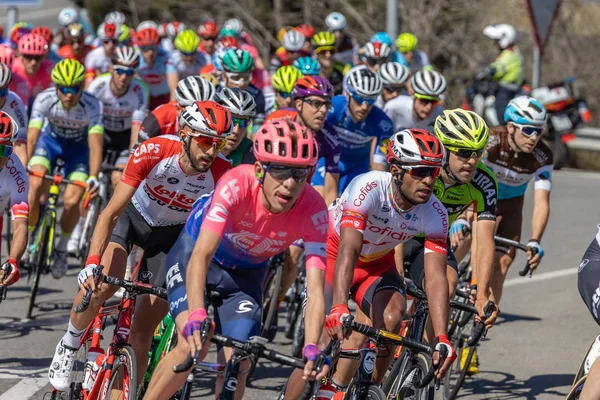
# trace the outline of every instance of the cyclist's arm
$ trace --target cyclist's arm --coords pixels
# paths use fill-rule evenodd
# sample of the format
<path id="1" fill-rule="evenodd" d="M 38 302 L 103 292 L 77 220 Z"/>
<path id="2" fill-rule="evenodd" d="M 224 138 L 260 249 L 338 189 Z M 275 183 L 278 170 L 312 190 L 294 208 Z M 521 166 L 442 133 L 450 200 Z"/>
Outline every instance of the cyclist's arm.
<path id="1" fill-rule="evenodd" d="M 175 100 L 174 93 L 176 88 L 179 81 L 179 74 L 176 70 L 175 72 L 167 73 L 167 81 L 170 93 L 170 101 L 171 101 Z"/>
<path id="2" fill-rule="evenodd" d="M 534 205 L 532 223 L 532 239 L 540 242 L 546 227 L 549 218 L 550 210 L 549 201 L 550 203 L 550 190 L 539 189 L 534 191 Z"/>
<path id="3" fill-rule="evenodd" d="M 18 264 L 19 263 L 25 251 L 27 243 L 28 223 L 28 218 L 21 218 L 17 219 L 12 220 L 13 233 L 11 245 L 9 253 L 9 258 L 16 260 Z"/>
<path id="4" fill-rule="evenodd" d="M 332 204 L 338 196 L 338 189 L 340 177 L 340 173 L 331 173 L 327 172 L 325 175 L 325 186 L 324 197 L 326 205 L 328 206 Z"/>
<path id="5" fill-rule="evenodd" d="M 371 169 L 379 171 L 386 171 L 386 165 L 382 158 L 382 154 L 378 147 L 378 141 L 376 137 L 372 142 L 371 149 Z"/>
<path id="6" fill-rule="evenodd" d="M 103 121 L 103 112 L 102 103 L 98 101 L 97 103 L 99 107 L 91 117 L 90 120 L 90 127 L 88 131 L 88 144 L 90 152 L 89 163 L 90 176 L 97 177 L 100 171 L 102 160 L 103 136 L 104 132 Z"/>
<path id="7" fill-rule="evenodd" d="M 448 301 L 449 303 L 449 293 L 448 282 L 446 274 L 447 254 L 444 252 L 426 251 L 424 258 L 424 264 L 426 280 L 425 281 L 426 286 L 425 290 L 427 294 L 431 319 L 436 337 L 447 334 L 447 329 L 449 310 Z M 446 246 L 443 240 L 441 246 Z"/>
<path id="8" fill-rule="evenodd" d="M 188 310 L 191 312 L 200 308 L 205 308 L 204 294 L 206 286 L 206 276 L 211 262 L 217 250 L 221 240 L 221 236 L 210 229 L 201 229 L 198 237 L 196 241 L 194 249 L 189 261 L 186 274 L 186 289 L 188 306 Z"/>
<path id="9" fill-rule="evenodd" d="M 27 135 L 27 150 L 26 148 L 27 156 L 27 160 L 31 159 L 35 150 L 37 141 L 39 137 L 41 130 L 41 123 L 39 127 L 36 125 L 32 126 L 31 121 L 30 123 Z"/>
<path id="10" fill-rule="evenodd" d="M 495 220 L 483 220 L 477 219 L 473 225 L 474 240 L 476 251 L 476 259 L 473 265 L 477 282 L 477 302 L 481 302 L 482 309 L 491 297 L 490 285 L 494 270 L 495 244 L 494 240 L 495 228 Z"/>

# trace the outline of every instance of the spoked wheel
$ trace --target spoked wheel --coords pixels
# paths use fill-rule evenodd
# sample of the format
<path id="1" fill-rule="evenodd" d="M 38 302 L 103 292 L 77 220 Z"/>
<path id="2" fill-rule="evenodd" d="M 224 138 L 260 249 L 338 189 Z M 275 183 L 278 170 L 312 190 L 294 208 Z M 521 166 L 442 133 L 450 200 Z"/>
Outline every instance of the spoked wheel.
<path id="1" fill-rule="evenodd" d="M 263 299 L 263 314 L 265 316 L 261 330 L 261 336 L 268 339 L 271 342 L 276 334 L 276 329 L 274 332 L 271 328 L 277 313 L 277 299 L 280 287 L 283 273 L 283 263 L 277 262 L 275 266 L 270 269 L 267 277 Z"/>
<path id="2" fill-rule="evenodd" d="M 49 233 L 49 229 L 44 226 L 41 235 L 41 240 L 37 243 L 37 247 L 32 262 L 30 263 L 29 270 L 30 297 L 26 318 L 31 319 L 33 309 L 34 308 L 42 272 L 48 268 L 46 265 Z"/>
<path id="3" fill-rule="evenodd" d="M 356 387 L 353 379 L 348 387 L 348 388 L 343 397 L 343 400 L 359 399 L 387 400 L 387 397 L 382 389 L 377 385 L 370 385 L 367 390 L 366 396 L 362 395 L 362 396 L 356 393 Z"/>
<path id="4" fill-rule="evenodd" d="M 88 339 L 84 344 L 80 346 L 79 350 L 77 351 L 72 376 L 73 380 L 70 386 L 68 397 L 69 400 L 77 400 L 81 399 L 82 391 L 83 388 L 82 385 L 84 378 L 87 359 L 87 354 L 89 349 L 90 343 Z"/>
<path id="5" fill-rule="evenodd" d="M 136 359 L 133 350 L 130 346 L 124 346 L 118 350 L 112 370 L 108 386 L 106 399 L 115 400 L 132 400 L 136 399 L 137 389 L 137 382 Z"/>
<path id="6" fill-rule="evenodd" d="M 401 379 L 396 379 L 394 390 L 397 395 L 397 399 L 424 400 L 434 400 L 434 386 L 429 384 L 433 376 L 433 366 L 430 358 L 423 353 L 419 353 L 411 359 Z"/>
<path id="7" fill-rule="evenodd" d="M 469 366 L 474 355 L 476 347 L 476 345 L 471 347 L 466 347 L 466 341 L 463 337 L 452 340 L 452 344 L 458 354 L 457 358 L 445 375 L 443 382 L 443 400 L 454 400 L 461 388 L 468 372 Z M 463 363 L 462 358 L 463 352 L 467 352 L 467 355 Z"/>

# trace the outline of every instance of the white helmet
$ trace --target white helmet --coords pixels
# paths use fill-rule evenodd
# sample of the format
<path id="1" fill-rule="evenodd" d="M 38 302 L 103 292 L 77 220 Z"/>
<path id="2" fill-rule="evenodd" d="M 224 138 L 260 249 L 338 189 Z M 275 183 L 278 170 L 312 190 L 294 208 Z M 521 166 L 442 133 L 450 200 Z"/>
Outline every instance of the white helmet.
<path id="1" fill-rule="evenodd" d="M 138 32 L 142 30 L 143 29 L 149 29 L 147 28 L 158 29 L 159 28 L 155 21 L 147 20 L 142 22 L 136 27 L 136 32 Z"/>
<path id="2" fill-rule="evenodd" d="M 59 25 L 65 27 L 77 21 L 78 17 L 78 13 L 77 10 L 71 7 L 68 7 L 61 10 L 58 15 L 58 21 Z"/>
<path id="3" fill-rule="evenodd" d="M 410 76 L 410 72 L 409 68 L 397 62 L 389 62 L 381 64 L 378 72 L 384 86 L 401 85 L 406 83 Z"/>
<path id="4" fill-rule="evenodd" d="M 415 94 L 419 95 L 439 98 L 444 92 L 446 88 L 446 81 L 442 74 L 436 71 L 427 69 L 421 69 L 411 78 L 411 86 Z"/>
<path id="5" fill-rule="evenodd" d="M 7 65 L 3 63 L 0 63 L 0 87 L 4 87 L 8 85 L 12 80 L 12 75 L 11 68 Z"/>
<path id="6" fill-rule="evenodd" d="M 377 97 L 382 92 L 383 85 L 379 75 L 366 68 L 363 66 L 357 66 L 350 70 L 346 77 L 346 84 L 347 90 L 351 93 L 356 94 L 362 97 L 371 98 Z"/>
<path id="7" fill-rule="evenodd" d="M 338 12 L 332 12 L 326 17 L 325 22 L 326 25 L 330 31 L 343 30 L 347 27 L 347 21 L 346 17 L 342 14 Z"/>
<path id="8" fill-rule="evenodd" d="M 296 52 L 302 49 L 303 45 L 304 45 L 305 39 L 304 35 L 298 31 L 294 29 L 295 30 L 290 30 L 285 33 L 282 40 L 282 44 L 284 48 L 288 51 L 292 52 Z"/>
<path id="9" fill-rule="evenodd" d="M 184 31 L 186 30 L 186 28 L 185 24 L 177 21 L 173 21 L 175 22 L 169 22 L 166 26 L 166 28 L 165 33 L 167 37 L 174 38 Z"/>
<path id="10" fill-rule="evenodd" d="M 128 67 L 134 69 L 138 69 L 141 59 L 140 54 L 136 48 L 132 46 L 120 46 L 115 49 L 111 60 L 113 65 L 123 66 Z"/>
<path id="11" fill-rule="evenodd" d="M 514 44 L 517 36 L 517 32 L 513 26 L 508 24 L 498 24 L 496 25 L 489 25 L 484 28 L 483 33 L 487 37 L 498 41 L 498 44 L 502 50 Z"/>
<path id="12" fill-rule="evenodd" d="M 97 32 L 97 36 L 101 39 L 113 39 L 118 40 L 121 32 L 121 25 L 113 22 L 103 22 L 98 28 Z"/>
<path id="13" fill-rule="evenodd" d="M 391 47 L 385 43 L 381 42 L 367 42 L 363 48 L 364 50 L 364 55 L 369 58 L 380 59 L 389 57 L 391 53 Z"/>
<path id="14" fill-rule="evenodd" d="M 526 96 L 520 96 L 513 99 L 508 103 L 504 116 L 505 122 L 512 122 L 523 125 L 541 126 L 545 124 L 547 115 L 544 106 L 539 101 L 532 97 Z"/>
<path id="15" fill-rule="evenodd" d="M 392 135 L 389 140 L 387 149 L 386 160 L 391 164 L 393 163 L 401 165 L 414 166 L 420 166 L 443 167 L 445 160 L 445 152 L 444 147 L 438 138 L 433 134 L 427 131 L 419 129 L 404 129 Z"/>
<path id="16" fill-rule="evenodd" d="M 256 103 L 251 94 L 238 88 L 223 88 L 220 93 L 216 97 L 216 101 L 224 107 L 228 109 L 233 115 L 252 118 L 256 113 Z"/>
<path id="17" fill-rule="evenodd" d="M 104 22 L 112 22 L 118 24 L 124 24 L 126 20 L 126 16 L 121 12 L 118 11 L 114 11 L 107 14 L 104 19 Z"/>
<path id="18" fill-rule="evenodd" d="M 190 105 L 197 101 L 203 101 L 212 100 L 216 92 L 215 86 L 207 80 L 199 76 L 195 75 L 194 76 L 190 76 L 179 81 L 174 94 L 175 99 L 180 106 L 185 107 Z"/>
<path id="19" fill-rule="evenodd" d="M 242 32 L 243 28 L 243 24 L 239 19 L 235 18 L 231 18 L 224 22 L 223 28 L 230 29 L 236 31 L 238 35 Z"/>

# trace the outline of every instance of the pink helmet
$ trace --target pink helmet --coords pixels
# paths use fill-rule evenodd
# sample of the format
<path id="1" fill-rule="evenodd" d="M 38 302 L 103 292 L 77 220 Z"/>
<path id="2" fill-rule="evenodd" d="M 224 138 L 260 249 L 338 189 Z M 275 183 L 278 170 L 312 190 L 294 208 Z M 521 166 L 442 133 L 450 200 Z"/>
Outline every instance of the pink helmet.
<path id="1" fill-rule="evenodd" d="M 264 163 L 280 163 L 301 166 L 315 166 L 317 162 L 318 158 L 317 144 L 310 130 L 295 122 L 287 120 L 281 120 L 265 123 L 258 131 L 255 136 L 254 143 L 254 153 L 257 160 Z"/>
<path id="2" fill-rule="evenodd" d="M 48 44 L 44 37 L 39 34 L 31 33 L 24 36 L 19 40 L 18 45 L 18 49 L 21 55 L 36 55 L 41 56 L 45 55 L 48 49 Z"/>
<path id="3" fill-rule="evenodd" d="M 11 68 L 14 60 L 14 50 L 10 47 L 3 44 L 0 44 L 0 62 L 5 64 Z"/>

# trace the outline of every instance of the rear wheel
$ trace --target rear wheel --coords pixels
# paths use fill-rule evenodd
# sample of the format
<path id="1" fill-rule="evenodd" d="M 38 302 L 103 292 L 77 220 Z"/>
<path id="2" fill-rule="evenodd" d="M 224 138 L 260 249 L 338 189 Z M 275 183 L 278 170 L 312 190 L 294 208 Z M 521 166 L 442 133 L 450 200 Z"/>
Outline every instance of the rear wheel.
<path id="1" fill-rule="evenodd" d="M 107 391 L 106 399 L 115 400 L 133 400 L 136 398 L 137 390 L 137 380 L 136 359 L 133 349 L 129 346 L 125 346 L 117 350 L 110 378 Z"/>
<path id="2" fill-rule="evenodd" d="M 263 321 L 263 325 L 261 331 L 261 336 L 272 341 L 277 331 L 272 329 L 272 325 L 276 325 L 276 321 L 273 320 L 276 318 L 278 304 L 277 300 L 281 284 L 283 272 L 283 262 L 276 262 L 276 265 L 270 269 L 263 296 L 263 313 L 265 317 Z"/>
<path id="3" fill-rule="evenodd" d="M 407 399 L 434 400 L 434 389 L 433 385 L 429 385 L 430 381 L 433 376 L 433 369 L 431 359 L 423 353 L 419 353 L 415 355 L 409 360 L 402 359 L 409 354 L 403 351 L 400 357 L 397 361 L 399 366 L 396 376 L 392 375 L 389 379 L 393 381 L 391 388 L 391 392 L 396 394 L 398 399 Z M 423 387 L 419 386 L 424 383 Z"/>
<path id="4" fill-rule="evenodd" d="M 443 396 L 443 400 L 453 400 L 455 399 L 463 384 L 467 374 L 472 359 L 474 355 L 476 346 L 469 347 L 465 347 L 466 343 L 465 338 L 456 338 L 452 343 L 458 356 L 454 363 L 450 367 L 445 376 L 443 382 L 444 383 Z M 468 352 L 464 364 L 462 361 L 462 355 L 464 351 Z"/>

